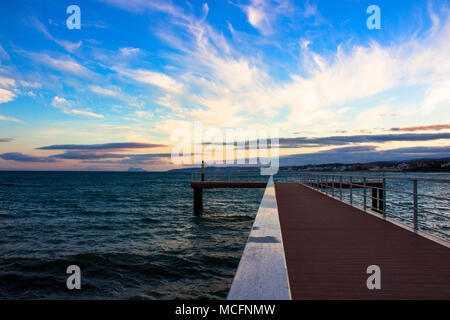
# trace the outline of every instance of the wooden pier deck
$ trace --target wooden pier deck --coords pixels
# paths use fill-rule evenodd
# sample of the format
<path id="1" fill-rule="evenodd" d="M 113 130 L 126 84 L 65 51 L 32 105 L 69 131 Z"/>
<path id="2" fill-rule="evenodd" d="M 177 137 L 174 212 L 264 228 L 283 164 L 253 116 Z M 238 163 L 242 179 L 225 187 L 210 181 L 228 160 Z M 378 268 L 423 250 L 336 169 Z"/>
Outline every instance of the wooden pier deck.
<path id="1" fill-rule="evenodd" d="M 203 189 L 213 189 L 220 188 L 224 189 L 245 188 L 265 188 L 268 182 L 252 181 L 191 181 L 190 185 L 194 192 L 194 213 L 200 213 L 203 208 Z"/>
<path id="2" fill-rule="evenodd" d="M 450 252 L 449 248 L 396 225 L 355 208 L 298 183 L 275 183 L 275 190 L 289 281 L 292 299 L 450 299 Z M 376 265 L 381 268 L 381 289 L 368 290 L 366 283 L 370 274 L 366 274 L 367 266 Z"/>

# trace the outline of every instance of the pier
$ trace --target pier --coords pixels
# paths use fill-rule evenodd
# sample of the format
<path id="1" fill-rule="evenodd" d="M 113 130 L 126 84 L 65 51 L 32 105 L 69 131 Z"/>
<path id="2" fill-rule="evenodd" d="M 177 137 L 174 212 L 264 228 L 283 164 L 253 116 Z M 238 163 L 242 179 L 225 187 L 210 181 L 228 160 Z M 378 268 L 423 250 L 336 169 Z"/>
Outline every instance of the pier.
<path id="1" fill-rule="evenodd" d="M 278 300 L 303 299 L 450 299 L 450 242 L 448 233 L 440 234 L 424 223 L 432 213 L 447 223 L 449 217 L 446 213 L 433 212 L 421 205 L 419 199 L 431 197 L 444 201 L 450 201 L 445 195 L 432 195 L 418 192 L 419 184 L 442 183 L 447 187 L 450 180 L 414 179 L 398 178 L 411 186 L 411 190 L 394 190 L 388 177 L 358 176 L 326 176 L 314 175 L 303 175 L 298 182 L 275 182 L 270 178 L 228 295 L 228 299 L 259 300 L 273 299 Z M 402 192 L 411 200 L 409 206 L 402 202 L 397 205 L 407 206 L 406 210 L 411 213 L 406 221 L 399 220 L 393 207 L 396 203 L 386 196 L 388 192 Z M 372 266 L 379 268 L 380 288 L 369 288 L 368 283 Z M 227 186 L 213 182 L 210 187 Z M 366 188 L 373 193 L 366 194 Z M 201 186 L 193 182 L 191 186 Z"/>
<path id="2" fill-rule="evenodd" d="M 276 190 L 278 211 L 282 233 L 292 298 L 297 299 L 450 299 L 450 251 L 447 247 L 371 214 L 364 213 L 359 209 L 325 195 L 298 183 L 276 183 Z M 369 276 L 365 270 L 372 265 L 380 266 L 381 273 L 381 290 L 369 290 L 366 285 L 366 281 Z"/>
<path id="3" fill-rule="evenodd" d="M 194 192 L 194 212 L 198 214 L 203 210 L 203 189 L 208 189 L 223 188 L 227 189 L 242 188 L 265 188 L 267 184 L 266 182 L 250 181 L 191 181 L 190 185 Z"/>

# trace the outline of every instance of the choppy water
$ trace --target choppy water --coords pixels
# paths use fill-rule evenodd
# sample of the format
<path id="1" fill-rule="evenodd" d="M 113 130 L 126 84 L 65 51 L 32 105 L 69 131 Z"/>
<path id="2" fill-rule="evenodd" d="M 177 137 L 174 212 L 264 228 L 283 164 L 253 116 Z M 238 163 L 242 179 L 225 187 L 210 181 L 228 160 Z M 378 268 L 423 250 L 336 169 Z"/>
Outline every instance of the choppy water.
<path id="1" fill-rule="evenodd" d="M 202 216 L 194 216 L 192 205 L 192 191 L 189 185 L 190 174 L 176 173 L 80 173 L 0 172 L 0 298 L 30 299 L 35 298 L 57 299 L 61 298 L 172 299 L 225 298 L 230 286 L 263 193 L 260 189 L 205 191 L 204 196 L 204 212 Z M 66 287 L 66 268 L 72 264 L 80 265 L 82 273 L 82 289 L 70 291 Z"/>
<path id="2" fill-rule="evenodd" d="M 220 189 L 204 191 L 204 212 L 200 217 L 193 214 L 193 193 L 189 185 L 191 173 L 126 173 L 0 172 L 0 299 L 202 299 L 220 299 L 226 297 L 264 191 L 260 189 Z M 70 291 L 66 287 L 66 268 L 73 264 L 80 265 L 82 273 L 82 289 Z M 419 222 L 448 234 L 450 227 L 448 219 L 422 214 Z M 449 214 L 449 202 L 418 197 L 420 206 L 445 215 Z M 449 198 L 448 184 L 419 183 L 419 193 L 437 195 Z M 404 223 L 411 223 L 412 209 L 388 203 L 386 209 Z M 411 207 L 412 201 L 408 194 L 388 192 L 386 200 Z M 403 177 L 450 178 L 449 174 L 396 174 Z M 277 175 L 275 181 L 298 181 L 300 176 L 294 172 Z M 411 190 L 410 181 L 388 183 L 388 189 Z M 362 190 L 354 190 L 352 196 L 354 203 L 362 205 Z M 261 180 L 257 173 L 238 177 L 245 180 Z M 349 197 L 348 189 L 343 191 L 343 198 Z"/>

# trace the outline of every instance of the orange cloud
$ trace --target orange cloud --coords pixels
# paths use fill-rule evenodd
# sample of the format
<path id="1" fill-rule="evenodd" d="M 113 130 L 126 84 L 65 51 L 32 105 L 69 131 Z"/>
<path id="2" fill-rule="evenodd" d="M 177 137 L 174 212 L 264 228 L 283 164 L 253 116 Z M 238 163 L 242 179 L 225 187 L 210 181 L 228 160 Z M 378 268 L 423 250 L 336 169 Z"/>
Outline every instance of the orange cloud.
<path id="1" fill-rule="evenodd" d="M 421 131 L 438 131 L 446 129 L 450 129 L 450 124 L 444 124 L 442 125 L 434 125 L 424 126 L 406 127 L 400 128 L 396 127 L 389 129 L 392 131 L 404 131 L 408 132 Z"/>

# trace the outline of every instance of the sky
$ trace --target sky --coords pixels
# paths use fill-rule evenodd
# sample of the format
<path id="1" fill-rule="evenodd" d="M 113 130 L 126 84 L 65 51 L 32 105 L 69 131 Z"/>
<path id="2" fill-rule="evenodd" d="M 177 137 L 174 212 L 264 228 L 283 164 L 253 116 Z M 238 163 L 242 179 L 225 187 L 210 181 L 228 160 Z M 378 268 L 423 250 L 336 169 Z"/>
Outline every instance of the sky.
<path id="1" fill-rule="evenodd" d="M 196 123 L 219 132 L 236 128 L 256 132 L 275 128 L 279 134 L 280 164 L 296 164 L 437 158 L 450 157 L 450 1 L 280 0 L 224 0 L 202 1 L 122 0 L 71 1 L 18 0 L 0 2 L 0 170 L 103 170 L 124 171 L 136 167 L 148 170 L 164 170 L 180 167 L 171 160 L 171 153 L 179 141 L 173 137 L 177 129 L 191 130 Z M 81 29 L 69 29 L 67 7 L 74 4 L 80 8 Z M 369 5 L 380 7 L 380 29 L 368 29 Z"/>

